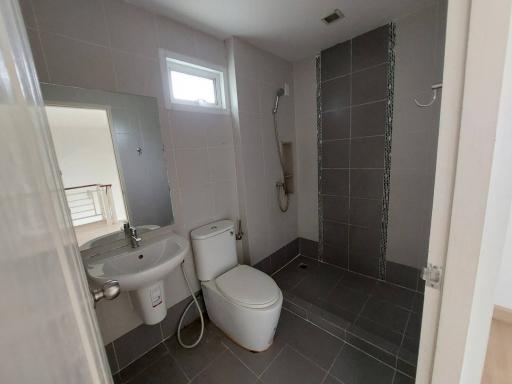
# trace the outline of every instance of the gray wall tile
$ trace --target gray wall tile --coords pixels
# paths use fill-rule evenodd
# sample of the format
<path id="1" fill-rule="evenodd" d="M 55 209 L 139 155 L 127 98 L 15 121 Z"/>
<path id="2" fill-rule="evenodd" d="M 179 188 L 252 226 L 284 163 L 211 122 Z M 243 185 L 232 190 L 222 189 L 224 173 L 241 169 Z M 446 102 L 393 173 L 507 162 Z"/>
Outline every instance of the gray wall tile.
<path id="1" fill-rule="evenodd" d="M 322 83 L 322 90 L 321 94 L 322 104 L 322 110 L 327 111 L 341 108 L 348 107 L 350 103 L 350 76 L 343 76 L 345 77 L 338 78 Z"/>
<path id="2" fill-rule="evenodd" d="M 376 67 L 374 67 L 352 74 L 352 105 L 356 105 L 385 99 L 387 96 L 387 76 L 388 64 L 383 64 Z"/>
<path id="3" fill-rule="evenodd" d="M 349 223 L 349 198 L 345 196 L 322 196 L 323 212 L 324 219 L 344 223 Z"/>
<path id="4" fill-rule="evenodd" d="M 344 268 L 348 268 L 349 264 L 349 255 L 348 246 L 340 247 L 332 246 L 328 244 L 324 244 L 324 249 L 323 258 L 325 262 L 340 266 Z"/>
<path id="5" fill-rule="evenodd" d="M 351 112 L 349 108 L 344 108 L 322 113 L 322 137 L 324 140 L 341 139 L 350 138 L 350 117 Z"/>
<path id="6" fill-rule="evenodd" d="M 367 169 L 350 169 L 350 195 L 356 197 L 380 199 L 382 198 L 383 188 L 383 170 Z"/>
<path id="7" fill-rule="evenodd" d="M 325 142 L 323 143 L 322 160 L 322 168 L 349 168 L 350 140 L 346 139 L 344 140 L 340 140 Z"/>
<path id="8" fill-rule="evenodd" d="M 113 342 L 120 367 L 123 368 L 136 359 L 150 350 L 162 341 L 160 326 L 159 324 L 155 325 L 141 325 Z"/>
<path id="9" fill-rule="evenodd" d="M 335 248 L 341 249 L 346 248 L 348 240 L 348 231 L 349 229 L 347 224 L 336 223 L 328 221 L 324 223 L 324 233 L 323 231 L 324 238 L 324 242 L 331 245 L 337 247 Z"/>
<path id="10" fill-rule="evenodd" d="M 373 228 L 380 228 L 381 223 L 382 219 L 382 201 L 378 199 L 360 199 L 352 196 L 350 203 L 350 223 L 355 225 Z"/>
<path id="11" fill-rule="evenodd" d="M 347 41 L 336 45 L 321 52 L 321 79 L 324 81 L 347 74 L 351 71 L 351 42 Z"/>
<path id="12" fill-rule="evenodd" d="M 350 168 L 384 168 L 384 136 L 377 136 L 375 137 L 370 137 L 354 139 L 351 139 L 350 154 Z"/>
<path id="13" fill-rule="evenodd" d="M 386 101 L 381 101 L 373 103 L 357 106 L 351 108 L 351 138 L 366 136 L 384 135 L 386 116 Z"/>
<path id="14" fill-rule="evenodd" d="M 335 195 L 348 196 L 349 190 L 349 170 L 325 169 L 321 171 L 322 182 L 321 189 L 321 193 L 326 194 Z"/>
<path id="15" fill-rule="evenodd" d="M 352 71 L 356 71 L 383 63 L 388 60 L 388 49 L 389 29 L 387 25 L 385 25 L 357 37 L 352 40 Z"/>

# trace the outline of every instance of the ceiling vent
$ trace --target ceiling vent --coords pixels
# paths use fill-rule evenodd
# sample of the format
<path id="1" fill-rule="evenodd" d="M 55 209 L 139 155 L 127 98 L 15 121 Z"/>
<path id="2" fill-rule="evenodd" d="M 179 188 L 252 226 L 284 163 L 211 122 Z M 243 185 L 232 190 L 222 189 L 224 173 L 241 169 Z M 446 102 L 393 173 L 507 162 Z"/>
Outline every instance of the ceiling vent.
<path id="1" fill-rule="evenodd" d="M 344 16 L 342 12 L 338 9 L 335 9 L 332 13 L 323 18 L 322 19 L 324 23 L 328 25 L 334 22 L 343 18 Z"/>

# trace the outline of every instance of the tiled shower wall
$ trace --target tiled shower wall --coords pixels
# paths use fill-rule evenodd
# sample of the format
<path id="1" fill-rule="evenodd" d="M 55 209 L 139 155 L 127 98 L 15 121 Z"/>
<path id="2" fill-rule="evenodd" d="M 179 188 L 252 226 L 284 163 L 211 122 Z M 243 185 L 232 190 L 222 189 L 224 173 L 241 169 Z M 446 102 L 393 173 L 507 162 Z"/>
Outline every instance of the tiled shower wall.
<path id="1" fill-rule="evenodd" d="M 320 207 L 320 227 L 321 256 L 324 261 L 375 277 L 383 277 L 379 272 L 379 260 L 381 256 L 381 225 L 383 218 L 383 191 L 385 168 L 385 137 L 387 116 L 388 76 L 390 61 L 388 54 L 390 26 L 384 26 L 322 51 L 320 79 L 321 83 L 321 136 L 319 141 Z"/>

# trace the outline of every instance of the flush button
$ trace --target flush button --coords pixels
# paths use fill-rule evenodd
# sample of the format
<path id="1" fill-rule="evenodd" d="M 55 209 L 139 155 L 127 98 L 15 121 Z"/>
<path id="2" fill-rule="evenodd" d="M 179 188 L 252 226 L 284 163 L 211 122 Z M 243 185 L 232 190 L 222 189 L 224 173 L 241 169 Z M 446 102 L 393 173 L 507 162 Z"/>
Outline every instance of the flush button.
<path id="1" fill-rule="evenodd" d="M 210 229 L 212 230 L 216 230 L 217 228 L 217 226 L 211 226 Z"/>

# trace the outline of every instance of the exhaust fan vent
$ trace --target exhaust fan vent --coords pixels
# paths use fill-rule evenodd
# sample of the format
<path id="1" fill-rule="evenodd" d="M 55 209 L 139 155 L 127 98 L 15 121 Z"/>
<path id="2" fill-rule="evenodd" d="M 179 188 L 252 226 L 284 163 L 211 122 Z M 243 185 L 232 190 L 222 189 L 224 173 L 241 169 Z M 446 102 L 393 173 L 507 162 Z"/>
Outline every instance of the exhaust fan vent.
<path id="1" fill-rule="evenodd" d="M 343 18 L 344 16 L 342 12 L 338 9 L 335 9 L 333 12 L 322 19 L 325 24 L 330 24 L 333 22 Z"/>

